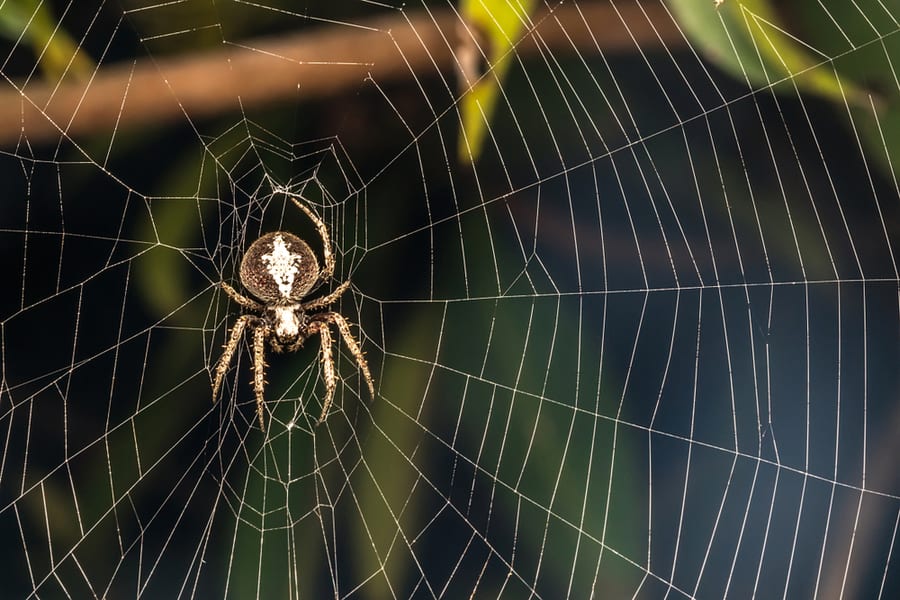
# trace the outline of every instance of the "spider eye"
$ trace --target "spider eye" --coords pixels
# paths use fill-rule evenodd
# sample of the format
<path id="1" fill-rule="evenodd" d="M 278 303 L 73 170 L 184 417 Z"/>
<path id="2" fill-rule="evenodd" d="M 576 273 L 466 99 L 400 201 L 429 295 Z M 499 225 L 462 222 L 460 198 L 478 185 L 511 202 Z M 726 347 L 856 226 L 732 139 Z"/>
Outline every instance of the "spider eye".
<path id="1" fill-rule="evenodd" d="M 240 278 L 243 285 L 248 291 L 261 300 L 270 302 L 282 300 L 288 302 L 299 301 L 310 291 L 319 274 L 319 267 L 315 256 L 308 244 L 295 235 L 287 232 L 278 231 L 266 234 L 253 242 L 244 255 L 240 270 Z"/>

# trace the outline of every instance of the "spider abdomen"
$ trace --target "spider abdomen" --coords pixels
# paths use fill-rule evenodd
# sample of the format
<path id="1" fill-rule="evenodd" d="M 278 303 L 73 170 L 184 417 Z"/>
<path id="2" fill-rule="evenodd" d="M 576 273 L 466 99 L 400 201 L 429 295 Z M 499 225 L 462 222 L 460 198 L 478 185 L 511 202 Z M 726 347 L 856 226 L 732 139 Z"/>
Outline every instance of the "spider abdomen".
<path id="1" fill-rule="evenodd" d="M 276 231 L 264 235 L 258 239 L 247 249 L 240 267 L 240 277 L 242 285 L 255 296 L 266 303 L 298 301 L 308 293 L 319 277 L 319 267 L 316 257 L 308 244 L 295 235 L 288 232 Z"/>

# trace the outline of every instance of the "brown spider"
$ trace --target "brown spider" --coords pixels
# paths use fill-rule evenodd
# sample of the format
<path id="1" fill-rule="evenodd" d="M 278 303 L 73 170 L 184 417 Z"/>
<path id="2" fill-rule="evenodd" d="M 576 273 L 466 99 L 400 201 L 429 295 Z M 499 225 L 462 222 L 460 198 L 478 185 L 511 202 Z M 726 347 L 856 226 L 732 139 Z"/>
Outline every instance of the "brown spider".
<path id="1" fill-rule="evenodd" d="M 330 325 L 335 325 L 359 367 L 374 400 L 374 384 L 366 360 L 344 317 L 335 311 L 311 312 L 333 304 L 348 288 L 351 282 L 347 281 L 325 296 L 303 302 L 304 298 L 315 288 L 330 279 L 335 267 L 327 227 L 312 211 L 294 197 L 289 199 L 313 221 L 322 240 L 323 247 L 324 269 L 320 272 L 317 260 L 310 246 L 294 234 L 278 231 L 265 234 L 252 243 L 244 255 L 240 269 L 240 282 L 257 301 L 241 294 L 224 282 L 220 284 L 223 290 L 243 308 L 258 314 L 242 314 L 234 324 L 216 368 L 213 386 L 213 403 L 217 400 L 219 388 L 244 331 L 249 326 L 253 333 L 253 384 L 260 426 L 264 430 L 265 343 L 278 353 L 296 351 L 311 336 L 318 334 L 321 339 L 321 362 L 325 386 L 325 398 L 317 425 L 323 422 L 332 403 L 336 382 Z"/>

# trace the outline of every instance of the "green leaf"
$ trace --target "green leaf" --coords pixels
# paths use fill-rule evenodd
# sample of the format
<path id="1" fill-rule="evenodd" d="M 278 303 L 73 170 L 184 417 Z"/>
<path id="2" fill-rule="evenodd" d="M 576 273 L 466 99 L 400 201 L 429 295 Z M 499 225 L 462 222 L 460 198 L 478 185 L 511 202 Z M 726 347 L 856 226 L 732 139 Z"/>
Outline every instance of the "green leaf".
<path id="1" fill-rule="evenodd" d="M 39 0 L 7 0 L 0 4 L 0 34 L 14 41 L 21 40 L 31 46 L 42 72 L 48 79 L 57 80 L 65 76 L 85 79 L 95 70 L 94 62 L 72 37 L 63 28 L 51 11 L 50 3 Z"/>
<path id="2" fill-rule="evenodd" d="M 535 0 L 461 0 L 460 11 L 465 24 L 458 49 L 458 57 L 461 68 L 459 83 L 464 95 L 460 102 L 462 121 L 458 150 L 459 159 L 465 163 L 474 163 L 480 155 L 489 124 L 499 97 L 500 89 L 515 56 L 514 48 L 530 25 L 529 16 L 534 8 Z"/>
<path id="3" fill-rule="evenodd" d="M 730 74 L 754 87 L 766 87 L 786 80 L 795 84 L 800 91 L 813 94 L 843 105 L 845 98 L 855 105 L 869 105 L 868 92 L 846 77 L 838 73 L 828 55 L 792 33 L 774 4 L 768 0 L 725 0 L 718 5 L 712 0 L 667 0 L 669 5 L 680 26 L 692 42 L 712 62 Z M 775 91 L 794 92 L 793 86 L 776 86 Z"/>

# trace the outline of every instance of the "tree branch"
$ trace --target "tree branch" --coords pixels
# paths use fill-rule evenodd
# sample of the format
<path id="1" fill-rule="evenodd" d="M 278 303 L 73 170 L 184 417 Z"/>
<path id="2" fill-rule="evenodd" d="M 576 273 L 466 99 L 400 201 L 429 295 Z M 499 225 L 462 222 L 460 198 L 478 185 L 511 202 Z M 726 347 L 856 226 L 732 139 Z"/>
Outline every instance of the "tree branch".
<path id="1" fill-rule="evenodd" d="M 453 73 L 458 66 L 454 53 L 456 33 L 461 25 L 458 14 L 448 9 L 430 12 L 404 13 L 360 23 L 358 27 L 332 25 L 275 38 L 263 38 L 228 44 L 218 50 L 171 58 L 145 59 L 99 68 L 90 80 L 47 83 L 36 78 L 21 85 L 7 79 L 6 89 L 0 90 L 0 146 L 58 141 L 63 134 L 69 137 L 112 135 L 120 128 L 156 126 L 181 119 L 197 119 L 293 99 L 320 99 L 358 88 L 367 77 L 386 83 Z M 595 54 L 601 51 L 633 51 L 638 47 L 680 46 L 685 43 L 671 18 L 659 4 L 643 7 L 637 3 L 614 7 L 606 3 L 590 3 L 574 6 L 567 4 L 534 17 L 535 28 L 516 48 L 523 57 L 541 52 Z"/>

